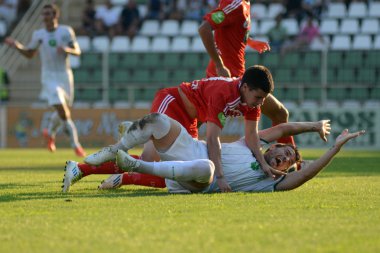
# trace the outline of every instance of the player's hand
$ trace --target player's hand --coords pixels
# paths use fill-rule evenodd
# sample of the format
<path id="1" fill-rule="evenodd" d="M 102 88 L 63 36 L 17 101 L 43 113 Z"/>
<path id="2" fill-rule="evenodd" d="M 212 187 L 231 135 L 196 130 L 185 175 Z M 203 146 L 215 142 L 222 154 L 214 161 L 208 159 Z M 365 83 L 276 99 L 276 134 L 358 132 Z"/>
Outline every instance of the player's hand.
<path id="1" fill-rule="evenodd" d="M 286 175 L 286 173 L 282 171 L 278 170 L 277 170 L 273 168 L 267 164 L 263 164 L 265 165 L 261 165 L 261 167 L 265 174 L 266 174 L 270 177 L 274 179 L 279 176 Z"/>
<path id="2" fill-rule="evenodd" d="M 227 68 L 223 65 L 219 66 L 216 66 L 216 71 L 218 76 L 229 77 L 231 77 L 231 74 L 228 68 Z"/>
<path id="3" fill-rule="evenodd" d="M 232 190 L 230 186 L 227 182 L 225 178 L 223 177 L 218 179 L 217 178 L 217 183 L 219 188 L 221 192 L 231 192 Z"/>
<path id="4" fill-rule="evenodd" d="M 326 142 L 327 142 L 327 137 L 330 133 L 331 128 L 330 121 L 331 120 L 322 120 L 318 122 L 320 126 L 318 132 L 320 136 L 320 138 Z"/>
<path id="5" fill-rule="evenodd" d="M 341 134 L 336 138 L 335 145 L 336 147 L 340 148 L 351 139 L 355 138 L 361 135 L 365 134 L 365 130 L 357 131 L 359 132 L 349 133 L 348 129 L 344 129 Z"/>
<path id="6" fill-rule="evenodd" d="M 7 37 L 4 41 L 4 43 L 10 46 L 15 48 L 16 46 L 16 40 L 13 39 L 9 37 Z"/>
<path id="7" fill-rule="evenodd" d="M 60 46 L 58 47 L 57 48 L 57 53 L 60 54 L 66 54 L 66 51 L 64 47 Z"/>
<path id="8" fill-rule="evenodd" d="M 270 50 L 271 49 L 268 43 L 268 42 L 259 41 L 250 39 L 249 38 L 247 43 L 248 45 L 249 46 L 260 53 L 263 53 Z"/>

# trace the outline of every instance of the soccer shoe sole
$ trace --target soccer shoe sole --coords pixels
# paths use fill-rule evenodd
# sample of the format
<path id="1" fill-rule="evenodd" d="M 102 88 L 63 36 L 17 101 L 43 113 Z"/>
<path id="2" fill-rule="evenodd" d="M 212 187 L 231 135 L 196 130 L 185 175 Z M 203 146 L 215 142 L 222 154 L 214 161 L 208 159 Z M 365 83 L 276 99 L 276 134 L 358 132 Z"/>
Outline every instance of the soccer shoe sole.
<path id="1" fill-rule="evenodd" d="M 112 175 L 105 180 L 101 182 L 101 183 L 98 187 L 99 190 L 116 189 L 121 187 L 122 183 L 123 174 L 114 174 L 116 175 Z"/>
<path id="2" fill-rule="evenodd" d="M 128 172 L 133 172 L 133 170 L 137 167 L 139 167 L 139 161 L 129 155 L 129 154 L 122 150 L 118 150 L 116 157 L 116 163 L 120 169 L 121 168 L 123 171 Z"/>
<path id="3" fill-rule="evenodd" d="M 106 147 L 101 150 L 93 154 L 87 156 L 84 160 L 85 163 L 92 165 L 99 165 L 106 162 L 113 161 L 115 160 L 116 154 L 117 153 L 112 152 L 110 147 Z"/>
<path id="4" fill-rule="evenodd" d="M 82 178 L 82 173 L 78 167 L 76 162 L 72 161 L 66 161 L 66 164 L 64 169 L 65 173 L 64 175 L 62 188 L 62 192 L 65 193 L 69 192 L 71 184 L 72 185 L 78 181 Z"/>

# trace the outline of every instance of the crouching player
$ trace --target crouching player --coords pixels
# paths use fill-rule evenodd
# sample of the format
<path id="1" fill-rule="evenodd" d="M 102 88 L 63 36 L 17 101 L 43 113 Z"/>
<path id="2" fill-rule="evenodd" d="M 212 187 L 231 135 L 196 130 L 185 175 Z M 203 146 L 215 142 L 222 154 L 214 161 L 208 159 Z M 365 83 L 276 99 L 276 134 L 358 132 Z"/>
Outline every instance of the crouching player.
<path id="1" fill-rule="evenodd" d="M 120 173 L 120 169 L 127 171 L 134 171 L 136 175 L 147 174 L 166 179 L 165 184 L 169 191 L 173 193 L 208 192 L 216 192 L 220 191 L 214 177 L 214 165 L 207 157 L 207 148 L 204 142 L 193 139 L 181 125 L 176 121 L 163 114 L 153 113 L 133 123 L 125 132 L 119 142 L 108 148 L 119 149 L 115 158 L 114 152 L 108 152 L 106 148 L 88 157 L 84 160 L 91 165 L 79 164 L 69 161 L 67 164 L 63 187 L 63 191 L 67 192 L 70 186 L 84 176 L 91 174 L 102 174 L 108 169 L 107 173 Z M 364 131 L 351 134 L 345 131 L 336 139 L 336 145 L 319 159 L 299 171 L 289 173 L 274 180 L 263 172 L 243 139 L 232 143 L 226 143 L 222 145 L 222 165 L 225 170 L 224 176 L 231 185 L 233 191 L 255 191 L 253 192 L 280 190 L 288 190 L 296 188 L 316 175 L 333 157 L 348 140 L 364 133 Z M 272 128 L 260 131 L 260 138 L 267 141 L 273 141 L 282 136 L 298 134 L 304 132 L 318 132 L 322 139 L 326 141 L 326 137 L 330 132 L 330 125 L 328 120 L 316 122 L 285 123 Z M 264 155 L 267 162 L 278 170 L 285 171 L 295 163 L 301 160 L 298 152 L 292 145 L 276 144 L 270 147 Z M 163 162 L 146 162 L 133 158 L 125 152 L 137 145 L 145 142 L 152 140 Z M 117 167 L 112 162 L 104 163 L 116 159 Z M 164 187 L 162 182 L 159 186 Z"/>

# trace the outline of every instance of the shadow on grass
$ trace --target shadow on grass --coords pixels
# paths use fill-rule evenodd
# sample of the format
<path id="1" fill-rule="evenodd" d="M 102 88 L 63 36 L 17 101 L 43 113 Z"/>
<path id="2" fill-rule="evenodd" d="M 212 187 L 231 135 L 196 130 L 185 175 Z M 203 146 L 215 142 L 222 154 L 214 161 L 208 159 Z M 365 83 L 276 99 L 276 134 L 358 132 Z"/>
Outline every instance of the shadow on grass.
<path id="1" fill-rule="evenodd" d="M 119 189 L 103 191 L 98 191 L 94 190 L 89 193 L 87 190 L 80 190 L 76 192 L 70 193 L 63 193 L 56 191 L 34 192 L 10 194 L 6 194 L 0 195 L 0 202 L 10 202 L 30 200 L 60 200 L 70 202 L 76 199 L 108 198 L 109 199 L 126 197 L 124 198 L 137 197 L 144 197 L 148 196 L 163 197 L 169 196 L 170 194 L 161 190 L 157 189 L 148 189 Z M 18 188 L 21 186 L 17 184 L 1 184 L 0 189 L 9 188 Z"/>

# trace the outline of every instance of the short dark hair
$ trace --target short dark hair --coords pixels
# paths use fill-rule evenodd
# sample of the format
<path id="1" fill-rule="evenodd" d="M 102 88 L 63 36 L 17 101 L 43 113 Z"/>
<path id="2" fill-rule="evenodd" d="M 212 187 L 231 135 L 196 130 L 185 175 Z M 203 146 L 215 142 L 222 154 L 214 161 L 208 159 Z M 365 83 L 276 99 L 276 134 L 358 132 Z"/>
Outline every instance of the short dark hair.
<path id="1" fill-rule="evenodd" d="M 45 4 L 43 7 L 43 9 L 52 9 L 55 17 L 59 17 L 60 13 L 60 11 L 59 7 L 55 4 Z"/>
<path id="2" fill-rule="evenodd" d="M 246 69 L 241 80 L 243 84 L 246 83 L 250 89 L 260 89 L 264 91 L 266 93 L 272 93 L 274 89 L 274 83 L 272 75 L 268 68 L 264 66 L 260 65 L 255 65 Z"/>

